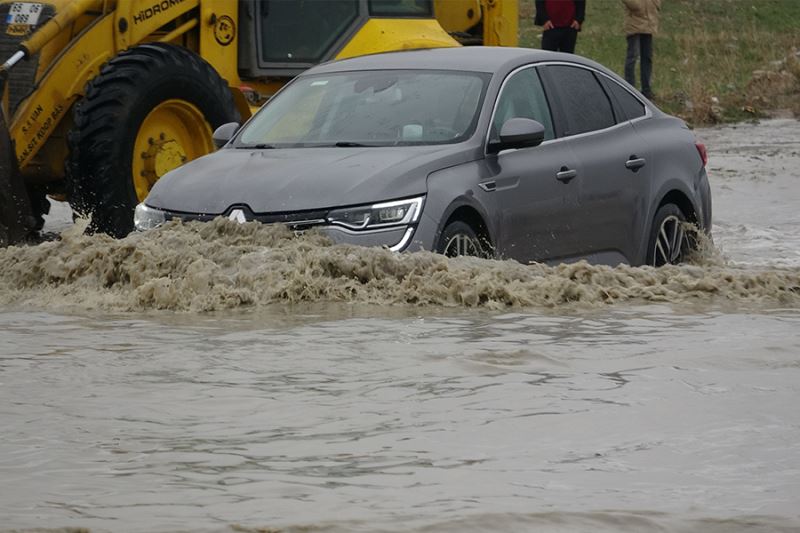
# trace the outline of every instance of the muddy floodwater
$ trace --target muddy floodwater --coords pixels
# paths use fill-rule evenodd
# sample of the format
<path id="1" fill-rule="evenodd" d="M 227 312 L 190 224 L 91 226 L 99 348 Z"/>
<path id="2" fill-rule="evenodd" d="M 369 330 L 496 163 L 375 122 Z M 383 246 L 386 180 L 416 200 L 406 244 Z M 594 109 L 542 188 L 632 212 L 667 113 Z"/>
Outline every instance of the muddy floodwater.
<path id="1" fill-rule="evenodd" d="M 183 532 L 260 532 L 290 531 L 800 532 L 800 122 L 786 119 L 697 131 L 709 148 L 714 207 L 714 242 L 691 265 L 661 269 L 572 265 L 552 267 L 473 259 L 450 260 L 431 254 L 396 255 L 384 250 L 334 246 L 315 233 L 298 237 L 278 228 L 222 222 L 165 228 L 119 241 L 82 235 L 65 206 L 55 205 L 46 228 L 64 235 L 42 245 L 0 250 L 0 531 Z"/>

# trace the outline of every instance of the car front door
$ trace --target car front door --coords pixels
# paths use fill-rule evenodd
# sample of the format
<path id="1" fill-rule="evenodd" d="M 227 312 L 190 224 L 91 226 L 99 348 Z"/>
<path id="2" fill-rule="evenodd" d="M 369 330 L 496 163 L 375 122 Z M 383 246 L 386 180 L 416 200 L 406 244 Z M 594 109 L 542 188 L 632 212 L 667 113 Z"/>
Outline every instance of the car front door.
<path id="1" fill-rule="evenodd" d="M 569 146 L 555 138 L 550 109 L 536 68 L 531 66 L 514 71 L 505 81 L 496 102 L 492 122 L 488 136 L 490 141 L 498 139 L 503 123 L 512 118 L 530 118 L 545 125 L 545 141 L 537 147 L 502 151 L 498 154 L 488 155 L 484 162 L 486 168 L 479 186 L 484 190 L 496 195 L 498 228 L 496 242 L 499 256 L 513 258 L 521 262 L 545 261 L 564 257 L 570 250 L 571 221 L 577 206 L 577 183 L 580 179 L 576 171 L 577 161 Z"/>
<path id="2" fill-rule="evenodd" d="M 647 147 L 627 118 L 623 116 L 618 106 L 614 106 L 598 76 L 604 75 L 578 65 L 555 64 L 544 67 L 544 77 L 548 94 L 558 94 L 558 120 L 563 121 L 566 140 L 579 161 L 578 170 L 582 178 L 578 183 L 578 208 L 573 222 L 575 253 L 588 258 L 593 262 L 610 264 L 629 263 L 636 259 L 642 222 L 648 208 L 646 201 L 650 184 Z"/>

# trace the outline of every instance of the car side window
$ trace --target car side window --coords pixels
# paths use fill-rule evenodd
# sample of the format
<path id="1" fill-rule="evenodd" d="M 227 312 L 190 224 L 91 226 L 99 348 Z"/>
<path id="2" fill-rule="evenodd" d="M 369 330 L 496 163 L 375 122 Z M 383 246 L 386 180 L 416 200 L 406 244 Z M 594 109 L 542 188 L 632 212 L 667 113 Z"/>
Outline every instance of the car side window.
<path id="1" fill-rule="evenodd" d="M 499 133 L 504 123 L 511 118 L 528 118 L 540 122 L 545 128 L 545 135 L 544 140 L 549 140 L 554 138 L 553 124 L 549 107 L 539 76 L 535 68 L 531 67 L 517 72 L 508 78 L 497 101 L 490 139 L 494 140 L 498 139 Z"/>
<path id="2" fill-rule="evenodd" d="M 599 82 L 592 71 L 584 68 L 558 65 L 552 65 L 547 68 L 566 120 L 565 136 L 574 135 L 608 128 L 616 124 L 611 103 Z"/>
<path id="3" fill-rule="evenodd" d="M 630 92 L 615 81 L 608 78 L 604 78 L 604 85 L 614 98 L 621 109 L 625 116 L 618 118 L 618 122 L 635 119 L 644 116 L 646 113 L 645 105 Z"/>

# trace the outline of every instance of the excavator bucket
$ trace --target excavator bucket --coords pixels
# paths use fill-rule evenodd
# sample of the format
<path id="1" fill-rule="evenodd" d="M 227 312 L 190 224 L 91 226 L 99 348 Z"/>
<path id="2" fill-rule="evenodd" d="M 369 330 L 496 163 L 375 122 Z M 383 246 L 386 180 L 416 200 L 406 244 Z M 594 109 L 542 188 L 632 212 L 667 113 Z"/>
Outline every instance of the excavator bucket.
<path id="1" fill-rule="evenodd" d="M 36 223 L 23 179 L 19 171 L 16 155 L 7 124 L 4 110 L 0 110 L 0 248 L 23 241 L 34 232 Z"/>

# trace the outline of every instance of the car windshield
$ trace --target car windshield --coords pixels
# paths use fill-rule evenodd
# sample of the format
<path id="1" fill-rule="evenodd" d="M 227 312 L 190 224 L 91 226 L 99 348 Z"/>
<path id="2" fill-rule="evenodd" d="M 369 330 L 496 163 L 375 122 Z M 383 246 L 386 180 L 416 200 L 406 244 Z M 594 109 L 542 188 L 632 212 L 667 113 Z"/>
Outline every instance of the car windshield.
<path id="1" fill-rule="evenodd" d="M 452 71 L 379 70 L 375 71 L 345 72 L 299 78 L 265 105 L 243 129 L 233 146 L 248 147 L 390 146 L 397 145 L 454 143 L 466 139 L 474 129 L 489 74 Z"/>

